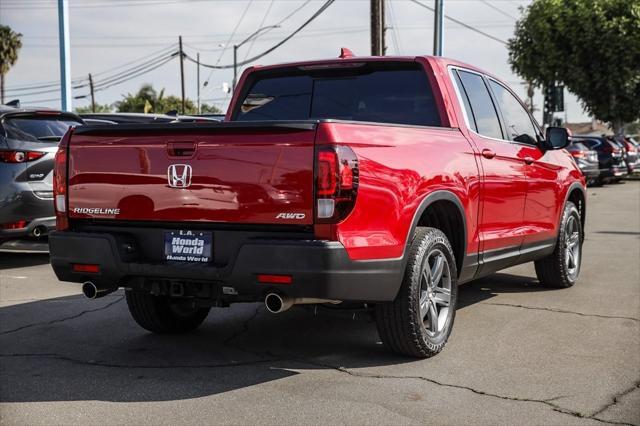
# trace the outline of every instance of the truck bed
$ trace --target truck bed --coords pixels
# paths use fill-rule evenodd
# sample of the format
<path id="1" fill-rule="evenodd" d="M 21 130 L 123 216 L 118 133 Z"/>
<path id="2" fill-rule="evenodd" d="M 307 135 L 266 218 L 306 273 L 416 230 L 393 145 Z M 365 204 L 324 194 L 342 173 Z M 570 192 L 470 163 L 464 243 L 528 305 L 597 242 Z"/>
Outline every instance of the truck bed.
<path id="1" fill-rule="evenodd" d="M 313 220 L 313 181 L 314 143 L 317 121 L 278 122 L 169 123 L 165 124 L 134 124 L 114 126 L 96 126 L 76 129 L 69 142 L 69 216 L 73 219 L 114 219 L 128 221 L 228 222 L 254 224 L 311 224 Z"/>

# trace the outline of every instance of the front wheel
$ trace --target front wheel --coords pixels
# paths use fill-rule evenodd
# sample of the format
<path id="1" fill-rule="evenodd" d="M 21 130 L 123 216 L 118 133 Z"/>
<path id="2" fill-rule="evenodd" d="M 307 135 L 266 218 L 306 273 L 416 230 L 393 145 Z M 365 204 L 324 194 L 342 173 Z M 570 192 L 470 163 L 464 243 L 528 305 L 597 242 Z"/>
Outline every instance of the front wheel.
<path id="1" fill-rule="evenodd" d="M 162 334 L 175 334 L 188 332 L 197 328 L 206 318 L 209 312 L 210 308 L 200 308 L 191 306 L 181 301 L 164 296 L 156 296 L 149 293 L 130 290 L 125 291 L 127 304 L 130 312 L 135 321 L 142 327 L 152 332 Z"/>
<path id="2" fill-rule="evenodd" d="M 565 207 L 560 224 L 560 229 L 557 242 L 553 253 L 545 258 L 535 261 L 535 266 L 536 274 L 540 282 L 551 287 L 564 288 L 573 286 L 579 275 L 581 265 L 582 255 L 583 230 L 580 215 L 574 203 L 568 201 Z"/>
<path id="3" fill-rule="evenodd" d="M 382 342 L 393 352 L 423 358 L 431 357 L 443 349 L 450 335 L 455 317 L 457 294 L 457 271 L 452 248 L 446 236 L 438 229 L 425 227 L 416 229 L 409 252 L 408 262 L 401 287 L 394 301 L 376 305 L 376 322 Z"/>

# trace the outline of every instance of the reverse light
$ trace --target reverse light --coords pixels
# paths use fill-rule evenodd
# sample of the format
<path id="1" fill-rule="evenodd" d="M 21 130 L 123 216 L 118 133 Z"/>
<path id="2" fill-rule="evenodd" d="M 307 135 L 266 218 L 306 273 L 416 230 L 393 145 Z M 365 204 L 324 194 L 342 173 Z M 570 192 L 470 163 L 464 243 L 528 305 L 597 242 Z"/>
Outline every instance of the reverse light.
<path id="1" fill-rule="evenodd" d="M 20 163 L 32 161 L 36 160 L 42 157 L 47 153 L 43 152 L 35 151 L 30 151 L 0 150 L 0 161 L 6 163 Z"/>
<path id="2" fill-rule="evenodd" d="M 356 155 L 351 148 L 344 146 L 322 145 L 317 148 L 316 161 L 315 191 L 316 199 L 316 218 L 318 223 L 336 223 L 347 217 L 354 207 L 358 188 L 358 161 Z"/>

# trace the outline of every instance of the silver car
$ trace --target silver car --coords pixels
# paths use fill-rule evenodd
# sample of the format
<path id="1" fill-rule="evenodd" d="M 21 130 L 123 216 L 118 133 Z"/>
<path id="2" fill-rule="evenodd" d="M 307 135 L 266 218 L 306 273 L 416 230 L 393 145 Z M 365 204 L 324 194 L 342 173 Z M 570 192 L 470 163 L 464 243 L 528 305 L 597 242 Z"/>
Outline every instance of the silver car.
<path id="1" fill-rule="evenodd" d="M 55 227 L 52 186 L 54 159 L 58 143 L 70 126 L 82 125 L 84 121 L 74 114 L 52 110 L 15 108 L 8 106 L 0 106 L 0 251 L 46 251 L 47 247 L 45 238 L 49 230 Z"/>

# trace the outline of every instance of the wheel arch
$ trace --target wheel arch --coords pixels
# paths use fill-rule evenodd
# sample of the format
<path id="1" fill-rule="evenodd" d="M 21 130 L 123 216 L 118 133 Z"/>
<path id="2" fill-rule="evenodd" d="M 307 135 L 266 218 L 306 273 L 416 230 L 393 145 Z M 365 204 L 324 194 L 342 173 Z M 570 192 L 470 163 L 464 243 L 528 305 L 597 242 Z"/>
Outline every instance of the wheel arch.
<path id="1" fill-rule="evenodd" d="M 568 201 L 573 202 L 576 206 L 580 215 L 583 239 L 584 237 L 584 233 L 586 217 L 586 192 L 583 186 L 578 182 L 574 182 L 567 191 L 563 208 L 558 219 L 558 232 L 559 234 L 560 221 L 566 205 Z"/>
<path id="2" fill-rule="evenodd" d="M 447 237 L 453 249 L 456 262 L 456 268 L 459 277 L 462 270 L 464 260 L 466 256 L 467 234 L 467 225 L 465 212 L 462 203 L 455 193 L 445 190 L 438 190 L 427 195 L 421 202 L 414 215 L 408 236 L 403 257 L 406 265 L 408 250 L 412 242 L 412 237 L 415 231 L 418 226 L 430 226 L 441 230 Z"/>

